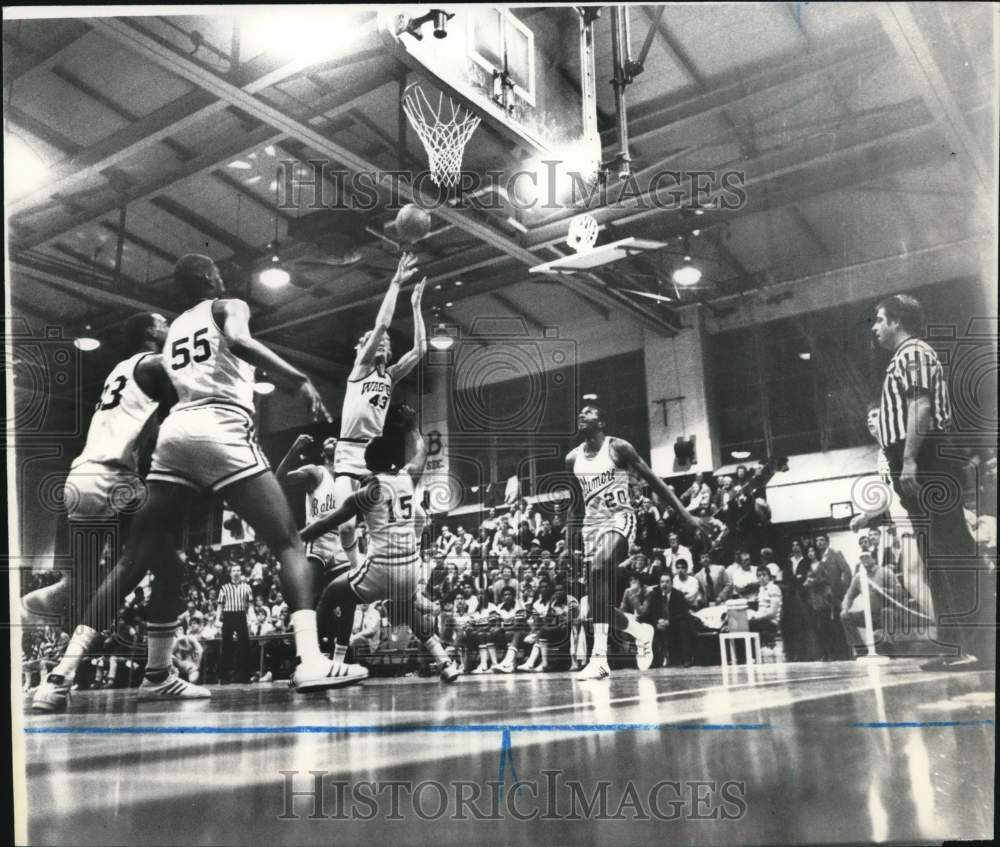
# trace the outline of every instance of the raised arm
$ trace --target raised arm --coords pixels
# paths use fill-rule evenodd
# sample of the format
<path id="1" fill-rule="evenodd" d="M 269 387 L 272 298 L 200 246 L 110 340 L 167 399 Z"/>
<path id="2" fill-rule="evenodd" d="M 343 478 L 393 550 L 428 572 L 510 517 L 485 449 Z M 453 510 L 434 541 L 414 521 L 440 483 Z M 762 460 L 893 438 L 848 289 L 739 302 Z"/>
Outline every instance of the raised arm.
<path id="1" fill-rule="evenodd" d="M 264 369 L 271 375 L 299 391 L 309 404 L 311 413 L 314 418 L 330 421 L 330 416 L 318 392 L 306 375 L 251 336 L 249 325 L 249 308 L 243 300 L 232 299 L 214 301 L 213 312 L 234 355 L 256 367 Z"/>
<path id="2" fill-rule="evenodd" d="M 293 466 L 304 460 L 304 451 L 313 444 L 313 439 L 307 434 L 299 434 L 276 468 L 275 475 L 279 483 L 283 485 L 291 483 L 302 483 L 308 486 L 310 490 L 318 484 L 318 477 L 316 465 L 306 465 L 296 470 Z"/>
<path id="3" fill-rule="evenodd" d="M 421 310 L 422 298 L 426 282 L 426 276 L 416 285 L 411 296 L 411 303 L 413 311 L 414 338 L 413 347 L 398 360 L 388 371 L 394 382 L 404 379 L 416 366 L 427 351 L 426 329 Z"/>
<path id="4" fill-rule="evenodd" d="M 366 367 L 372 364 L 379 346 L 390 326 L 395 310 L 399 292 L 402 284 L 410 279 L 417 271 L 417 258 L 413 253 L 404 252 L 401 257 L 395 273 L 390 282 L 376 318 L 372 333 L 368 337 L 363 345 L 359 348 L 355 362 L 355 369 L 362 366 Z"/>
<path id="5" fill-rule="evenodd" d="M 708 535 L 708 526 L 706 522 L 690 513 L 671 488 L 662 482 L 652 471 L 629 442 L 616 438 L 612 440 L 611 448 L 612 456 L 620 466 L 627 467 L 632 470 L 664 501 L 679 513 L 681 517 L 697 530 Z"/>

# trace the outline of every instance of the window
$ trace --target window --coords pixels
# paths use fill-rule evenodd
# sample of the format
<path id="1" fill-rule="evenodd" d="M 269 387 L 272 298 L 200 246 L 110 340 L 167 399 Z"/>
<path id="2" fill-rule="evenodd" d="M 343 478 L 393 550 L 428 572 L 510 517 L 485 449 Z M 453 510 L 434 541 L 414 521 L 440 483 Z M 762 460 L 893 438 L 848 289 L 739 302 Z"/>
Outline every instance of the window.
<path id="1" fill-rule="evenodd" d="M 474 6 L 469 16 L 469 50 L 472 60 L 491 74 L 506 71 L 509 75 L 515 95 L 531 105 L 535 106 L 535 55 L 534 32 L 514 15 L 511 10 L 484 6 Z"/>

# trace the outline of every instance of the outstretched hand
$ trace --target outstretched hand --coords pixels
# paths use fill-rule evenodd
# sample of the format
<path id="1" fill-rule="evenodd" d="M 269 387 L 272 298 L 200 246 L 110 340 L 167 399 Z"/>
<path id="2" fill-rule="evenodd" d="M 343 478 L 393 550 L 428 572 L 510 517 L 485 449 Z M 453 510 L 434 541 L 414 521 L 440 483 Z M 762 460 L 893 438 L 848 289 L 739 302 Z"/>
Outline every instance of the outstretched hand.
<path id="1" fill-rule="evenodd" d="M 414 288 L 411 297 L 411 304 L 414 311 L 419 311 L 421 307 L 422 299 L 423 294 L 427 280 L 426 275 Z"/>
<path id="2" fill-rule="evenodd" d="M 327 422 L 332 420 L 331 416 L 324 403 L 320 394 L 308 379 L 301 385 L 300 390 L 309 405 L 310 415 L 316 420 Z"/>
<path id="3" fill-rule="evenodd" d="M 415 254 L 408 252 L 404 252 L 400 258 L 396 271 L 391 281 L 392 284 L 402 285 L 410 279 L 416 274 L 418 260 Z"/>

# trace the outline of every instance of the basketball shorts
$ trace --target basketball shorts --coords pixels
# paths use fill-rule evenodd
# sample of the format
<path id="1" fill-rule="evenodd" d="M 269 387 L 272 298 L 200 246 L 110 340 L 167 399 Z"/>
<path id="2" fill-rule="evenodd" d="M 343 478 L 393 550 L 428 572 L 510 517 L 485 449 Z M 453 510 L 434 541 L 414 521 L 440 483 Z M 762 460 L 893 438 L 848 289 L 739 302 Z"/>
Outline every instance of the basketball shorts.
<path id="1" fill-rule="evenodd" d="M 349 560 L 344 552 L 339 539 L 339 533 L 335 531 L 318 538 L 306 545 L 306 553 L 307 557 L 316 561 L 326 571 L 334 570 L 342 565 L 348 564 Z"/>
<path id="2" fill-rule="evenodd" d="M 630 510 L 617 512 L 603 520 L 590 524 L 584 523 L 582 530 L 582 536 L 584 547 L 584 561 L 592 561 L 600 540 L 605 534 L 613 532 L 618 534 L 625 538 L 627 544 L 630 548 L 635 542 L 637 524 L 635 513 Z"/>
<path id="3" fill-rule="evenodd" d="M 72 468 L 64 484 L 63 495 L 66 510 L 70 521 L 80 521 L 112 519 L 120 515 L 135 512 L 146 498 L 146 487 L 142 477 L 127 467 L 94 462 L 84 462 Z"/>
<path id="4" fill-rule="evenodd" d="M 198 490 L 208 489 L 217 493 L 232 484 L 267 472 L 270 466 L 256 440 L 253 420 L 249 412 L 237 406 L 207 405 L 173 411 L 161 425 L 148 479 L 182 485 Z"/>
<path id="5" fill-rule="evenodd" d="M 337 444 L 334 462 L 334 477 L 345 475 L 359 480 L 370 475 L 371 471 L 366 466 L 364 455 L 368 442 L 360 441 L 350 441 L 341 439 Z"/>
<path id="6" fill-rule="evenodd" d="M 420 574 L 420 557 L 416 553 L 409 557 L 392 560 L 385 560 L 373 557 L 366 560 L 350 570 L 348 580 L 353 592 L 361 602 L 370 603 L 385 600 L 407 603 L 413 600 Z"/>

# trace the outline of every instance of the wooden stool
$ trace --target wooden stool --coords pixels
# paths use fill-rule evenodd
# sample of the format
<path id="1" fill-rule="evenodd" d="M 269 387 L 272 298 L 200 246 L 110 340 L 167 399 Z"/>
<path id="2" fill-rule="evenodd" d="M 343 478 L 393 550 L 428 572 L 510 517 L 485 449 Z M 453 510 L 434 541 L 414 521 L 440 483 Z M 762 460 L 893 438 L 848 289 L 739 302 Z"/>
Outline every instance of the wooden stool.
<path id="1" fill-rule="evenodd" d="M 759 634 L 755 632 L 744 631 L 742 632 L 724 632 L 719 634 L 722 667 L 728 667 L 730 663 L 729 656 L 729 646 L 731 642 L 742 639 L 745 646 L 747 665 L 759 664 L 761 660 L 761 647 Z M 740 664 L 736 660 L 738 656 L 734 649 L 734 657 L 732 664 Z"/>

